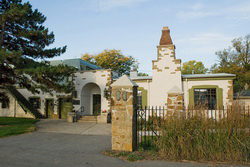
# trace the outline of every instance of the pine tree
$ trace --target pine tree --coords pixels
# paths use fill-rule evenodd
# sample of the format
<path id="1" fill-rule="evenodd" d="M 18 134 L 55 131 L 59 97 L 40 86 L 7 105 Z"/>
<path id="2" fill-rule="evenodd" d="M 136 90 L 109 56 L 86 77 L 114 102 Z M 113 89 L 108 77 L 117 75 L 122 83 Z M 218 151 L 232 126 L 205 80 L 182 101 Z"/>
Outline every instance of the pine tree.
<path id="1" fill-rule="evenodd" d="M 37 10 L 32 10 L 32 7 L 29 2 L 23 4 L 21 0 L 0 0 L 0 89 L 7 89 L 5 87 L 17 85 L 21 87 L 26 88 L 33 93 L 41 91 L 46 92 L 50 92 L 53 90 L 60 92 L 70 92 L 73 84 L 64 82 L 64 78 L 68 77 L 73 73 L 73 68 L 64 65 L 52 66 L 50 64 L 46 59 L 58 56 L 66 51 L 66 46 L 57 48 L 49 48 L 47 47 L 55 41 L 55 37 L 53 32 L 49 32 L 48 28 L 44 27 L 43 24 L 47 18 Z M 3 93 L 0 93 L 0 97 L 4 97 Z"/>

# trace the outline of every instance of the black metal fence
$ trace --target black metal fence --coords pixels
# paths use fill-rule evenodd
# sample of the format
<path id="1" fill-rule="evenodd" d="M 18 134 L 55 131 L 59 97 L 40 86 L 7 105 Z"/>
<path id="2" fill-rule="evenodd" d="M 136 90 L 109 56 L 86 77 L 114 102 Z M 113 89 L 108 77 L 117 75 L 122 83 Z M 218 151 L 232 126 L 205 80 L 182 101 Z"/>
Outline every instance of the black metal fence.
<path id="1" fill-rule="evenodd" d="M 220 109 L 210 110 L 203 108 L 196 109 L 191 107 L 184 108 L 183 110 L 178 110 L 170 109 L 166 107 L 146 107 L 142 109 L 137 109 L 137 139 L 138 147 L 149 148 L 153 145 L 155 140 L 161 136 L 161 129 L 164 124 L 170 120 L 174 120 L 178 123 L 184 123 L 189 120 L 193 118 L 197 118 L 203 121 L 209 121 L 214 124 L 213 129 L 216 128 L 216 124 L 220 122 L 231 121 L 235 121 L 235 127 L 244 128 L 248 127 L 249 132 L 250 132 L 249 128 L 250 124 L 249 125 L 250 119 L 250 106 L 227 106 Z"/>

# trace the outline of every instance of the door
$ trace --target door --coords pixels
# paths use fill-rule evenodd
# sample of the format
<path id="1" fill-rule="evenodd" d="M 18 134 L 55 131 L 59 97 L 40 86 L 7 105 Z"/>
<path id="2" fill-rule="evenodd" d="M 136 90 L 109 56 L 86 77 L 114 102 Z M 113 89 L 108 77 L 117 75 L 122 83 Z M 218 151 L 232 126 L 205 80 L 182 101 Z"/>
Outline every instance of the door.
<path id="1" fill-rule="evenodd" d="M 70 98 L 60 98 L 59 101 L 59 118 L 66 119 L 67 117 L 68 112 L 72 112 L 73 107 L 72 103 L 72 99 Z"/>
<path id="2" fill-rule="evenodd" d="M 54 110 L 54 100 L 52 99 L 46 99 L 46 117 L 49 118 L 53 118 Z"/>
<path id="3" fill-rule="evenodd" d="M 99 94 L 94 94 L 93 97 L 93 115 L 96 115 L 94 116 L 100 115 L 101 111 L 101 95 Z"/>

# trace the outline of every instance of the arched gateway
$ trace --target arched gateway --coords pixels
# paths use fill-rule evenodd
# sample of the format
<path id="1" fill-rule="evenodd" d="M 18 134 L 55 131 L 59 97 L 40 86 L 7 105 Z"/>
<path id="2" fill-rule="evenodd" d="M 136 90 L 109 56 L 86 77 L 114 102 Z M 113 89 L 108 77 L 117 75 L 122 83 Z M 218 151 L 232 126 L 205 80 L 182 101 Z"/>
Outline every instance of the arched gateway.
<path id="1" fill-rule="evenodd" d="M 84 85 L 81 92 L 81 106 L 84 106 L 84 110 L 83 115 L 99 115 L 101 112 L 101 90 L 99 86 L 97 84 L 93 83 L 88 83 Z"/>

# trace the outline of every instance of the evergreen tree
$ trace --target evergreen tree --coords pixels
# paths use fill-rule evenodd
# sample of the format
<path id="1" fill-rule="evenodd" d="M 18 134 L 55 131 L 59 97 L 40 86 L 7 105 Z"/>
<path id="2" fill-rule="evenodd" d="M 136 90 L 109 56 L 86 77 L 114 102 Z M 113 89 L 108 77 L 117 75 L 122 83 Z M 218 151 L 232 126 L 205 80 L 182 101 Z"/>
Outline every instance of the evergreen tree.
<path id="1" fill-rule="evenodd" d="M 69 77 L 73 73 L 73 68 L 64 65 L 52 66 L 45 59 L 58 56 L 66 51 L 66 46 L 58 48 L 49 48 L 47 47 L 55 41 L 55 37 L 53 32 L 49 32 L 48 28 L 44 27 L 43 24 L 47 18 L 37 10 L 32 10 L 32 7 L 29 2 L 23 4 L 21 0 L 0 0 L 0 89 L 6 89 L 6 87 L 16 85 L 26 88 L 33 93 L 41 91 L 50 92 L 53 90 L 60 92 L 70 92 L 72 88 L 71 83 L 63 83 L 65 77 Z M 0 93 L 0 99 L 5 96 L 1 93 Z"/>

